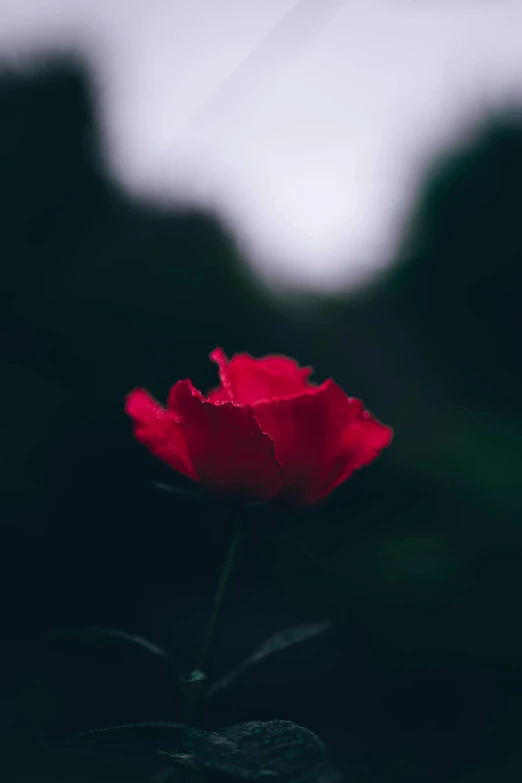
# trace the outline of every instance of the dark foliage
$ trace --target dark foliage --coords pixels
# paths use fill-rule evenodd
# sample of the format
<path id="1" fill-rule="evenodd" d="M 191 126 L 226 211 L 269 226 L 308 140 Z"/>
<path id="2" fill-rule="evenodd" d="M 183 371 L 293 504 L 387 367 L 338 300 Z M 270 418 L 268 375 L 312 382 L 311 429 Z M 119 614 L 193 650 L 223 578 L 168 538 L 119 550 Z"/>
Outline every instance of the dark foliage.
<path id="1" fill-rule="evenodd" d="M 398 264 L 376 288 L 356 297 L 275 306 L 244 275 L 233 241 L 213 219 L 201 214 L 172 214 L 130 201 L 110 182 L 101 163 L 91 97 L 84 77 L 67 65 L 37 75 L 4 77 L 0 85 L 0 297 L 2 385 L 0 572 L 2 601 L 1 753 L 8 781 L 142 781 L 152 774 L 147 753 L 134 737 L 114 756 L 112 740 L 80 747 L 74 733 L 113 724 L 182 719 L 182 704 L 171 673 L 191 669 L 230 532 L 230 519 L 189 496 L 161 492 L 152 483 L 173 483 L 173 474 L 133 441 L 122 401 L 129 389 L 140 383 L 164 399 L 172 379 L 190 377 L 204 389 L 215 382 L 206 355 L 216 345 L 257 354 L 276 351 L 315 365 L 318 379 L 331 375 L 396 429 L 395 445 L 373 467 L 357 474 L 322 509 L 285 521 L 252 507 L 241 559 L 232 582 L 210 673 L 213 681 L 247 658 L 270 635 L 290 626 L 333 618 L 331 629 L 261 659 L 208 701 L 202 720 L 206 729 L 277 717 L 303 725 L 321 737 L 347 781 L 511 783 L 521 776 L 522 637 L 518 620 L 522 580 L 521 362 L 519 349 L 522 242 L 518 221 L 522 167 L 522 124 L 514 114 L 499 118 L 430 172 Z M 138 648 L 55 634 L 89 626 L 120 629 L 164 648 L 175 663 Z"/>

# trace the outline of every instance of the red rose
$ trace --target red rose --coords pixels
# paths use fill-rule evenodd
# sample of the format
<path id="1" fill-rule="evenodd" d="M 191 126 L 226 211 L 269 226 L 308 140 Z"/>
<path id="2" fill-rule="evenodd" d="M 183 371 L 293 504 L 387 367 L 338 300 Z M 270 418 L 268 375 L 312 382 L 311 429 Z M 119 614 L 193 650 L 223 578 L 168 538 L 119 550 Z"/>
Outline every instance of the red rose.
<path id="1" fill-rule="evenodd" d="M 376 421 L 357 399 L 351 398 L 331 379 L 318 386 L 308 382 L 311 368 L 301 368 L 291 359 L 281 356 L 270 356 L 257 360 L 247 354 L 238 354 L 229 361 L 219 347 L 210 356 L 219 366 L 221 385 L 205 396 L 195 388 L 190 380 L 179 381 L 171 388 L 166 410 L 143 389 L 133 390 L 127 397 L 126 411 L 133 418 L 135 437 L 154 454 L 179 472 L 217 493 L 266 501 L 279 498 L 297 505 L 311 504 L 324 498 L 357 469 L 372 462 L 391 441 L 392 430 Z"/>

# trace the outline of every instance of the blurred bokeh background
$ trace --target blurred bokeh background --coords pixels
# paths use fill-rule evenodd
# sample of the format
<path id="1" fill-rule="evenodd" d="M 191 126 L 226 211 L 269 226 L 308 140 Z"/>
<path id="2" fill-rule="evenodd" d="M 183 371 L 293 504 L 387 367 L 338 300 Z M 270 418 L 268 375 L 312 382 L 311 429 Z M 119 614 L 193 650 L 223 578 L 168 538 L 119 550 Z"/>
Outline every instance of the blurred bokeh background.
<path id="1" fill-rule="evenodd" d="M 137 40 L 138 7 L 90 5 L 90 20 L 59 2 L 13 4 L 0 2 L 1 397 L 0 544 L 2 663 L 0 674 L 1 751 L 8 781 L 147 780 L 148 762 L 139 755 L 81 754 L 70 738 L 79 731 L 111 724 L 182 717 L 182 707 L 169 675 L 154 658 L 120 646 L 101 647 L 84 638 L 49 640 L 55 631 L 98 625 L 138 634 L 169 650 L 183 670 L 192 664 L 231 531 L 220 511 L 154 486 L 175 483 L 177 477 L 134 442 L 122 404 L 127 391 L 141 384 L 162 400 L 175 380 L 188 376 L 203 390 L 215 384 L 215 369 L 206 356 L 218 344 L 233 352 L 282 353 L 314 366 L 316 381 L 331 376 L 396 431 L 392 447 L 371 467 L 359 472 L 320 509 L 284 520 L 255 510 L 224 613 L 211 674 L 221 675 L 251 653 L 268 635 L 294 624 L 332 619 L 332 630 L 255 666 L 207 707 L 208 726 L 279 716 L 307 726 L 323 737 L 346 780 L 373 783 L 511 783 L 522 776 L 522 637 L 518 612 L 522 591 L 522 457 L 521 274 L 522 118 L 519 107 L 522 70 L 513 57 L 518 3 L 499 3 L 457 3 L 432 13 L 405 2 L 379 3 L 359 21 L 358 50 L 342 45 L 344 3 L 270 3 L 250 16 L 229 1 L 215 17 L 175 18 L 172 36 L 186 45 L 174 62 L 173 94 L 163 58 L 170 30 L 154 12 L 131 72 L 143 95 L 130 112 L 111 74 L 125 73 Z M 212 61 L 216 18 L 236 45 L 221 92 L 208 83 L 193 106 L 199 125 L 187 125 L 170 148 L 185 67 Z M 283 91 L 268 101 L 290 44 L 299 52 L 287 95 L 328 59 L 336 81 L 325 70 L 313 89 L 331 98 L 314 109 L 314 92 L 301 95 L 292 116 Z M 320 31 L 336 37 L 338 50 L 310 43 Z M 192 56 L 189 39 L 200 22 L 206 33 Z M 116 32 L 128 45 L 117 69 Z M 399 106 L 390 125 L 382 107 Z M 260 44 L 246 52 L 243 35 Z M 436 132 L 427 121 L 443 114 Z M 148 148 L 144 128 L 155 129 Z"/>

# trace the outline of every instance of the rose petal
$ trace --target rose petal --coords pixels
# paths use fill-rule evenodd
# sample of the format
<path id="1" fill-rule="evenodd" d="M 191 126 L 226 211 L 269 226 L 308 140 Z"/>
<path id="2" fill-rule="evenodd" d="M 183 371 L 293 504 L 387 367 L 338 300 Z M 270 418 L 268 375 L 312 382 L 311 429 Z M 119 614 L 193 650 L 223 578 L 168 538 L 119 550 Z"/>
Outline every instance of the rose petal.
<path id="1" fill-rule="evenodd" d="M 324 486 L 323 492 L 317 497 L 317 501 L 326 496 L 352 475 L 354 471 L 370 464 L 379 456 L 382 450 L 390 445 L 393 437 L 393 430 L 382 424 L 367 411 L 363 411 L 361 417 L 346 425 L 341 432 L 339 440 L 340 448 L 338 459 L 336 464 Z"/>
<path id="2" fill-rule="evenodd" d="M 125 409 L 134 421 L 134 432 L 136 439 L 156 456 L 164 461 L 177 471 L 193 479 L 198 480 L 189 458 L 183 433 L 174 413 L 164 408 L 143 389 L 135 389 L 127 396 Z"/>
<path id="3" fill-rule="evenodd" d="M 391 441 L 392 433 L 390 429 L 380 424 L 367 413 L 359 400 L 348 398 L 343 390 L 330 379 L 321 386 L 290 398 L 257 403 L 251 407 L 263 430 L 274 438 L 277 458 L 285 473 L 284 487 L 278 496 L 299 504 L 314 503 L 327 495 L 357 469 L 372 462 Z"/>
<path id="4" fill-rule="evenodd" d="M 208 396 L 211 399 L 225 401 L 234 401 L 235 397 L 233 391 L 232 384 L 228 370 L 229 364 L 228 360 L 223 350 L 219 347 L 210 353 L 210 359 L 218 365 L 221 385 L 215 389 L 211 390 Z"/>
<path id="5" fill-rule="evenodd" d="M 225 402 L 230 401 L 230 395 L 227 389 L 225 389 L 221 386 L 211 389 L 207 396 L 207 399 L 212 402 Z"/>
<path id="6" fill-rule="evenodd" d="M 271 437 L 262 432 L 249 406 L 239 406 L 229 402 L 213 403 L 204 398 L 188 379 L 175 384 L 169 395 L 169 408 L 176 411 L 180 419 L 191 460 L 202 483 L 217 493 L 260 500 L 270 500 L 282 486 L 282 470 L 275 457 L 274 444 Z"/>
<path id="7" fill-rule="evenodd" d="M 222 349 L 217 347 L 209 357 L 219 365 L 221 385 L 218 390 L 212 390 L 212 399 L 227 398 L 241 404 L 251 404 L 264 400 L 290 397 L 315 386 L 306 382 L 312 371 L 310 367 L 302 368 L 293 360 L 283 356 L 267 356 L 258 360 L 247 354 L 238 354 L 228 360 Z"/>

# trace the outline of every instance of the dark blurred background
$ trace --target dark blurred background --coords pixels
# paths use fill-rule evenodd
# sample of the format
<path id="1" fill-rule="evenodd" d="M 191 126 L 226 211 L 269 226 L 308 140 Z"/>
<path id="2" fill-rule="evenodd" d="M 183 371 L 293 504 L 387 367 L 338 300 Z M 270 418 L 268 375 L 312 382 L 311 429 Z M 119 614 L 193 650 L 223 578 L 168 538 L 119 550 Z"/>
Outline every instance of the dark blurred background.
<path id="1" fill-rule="evenodd" d="M 284 353 L 314 367 L 317 382 L 332 376 L 396 431 L 392 447 L 371 467 L 359 472 L 319 509 L 286 520 L 255 510 L 228 596 L 211 673 L 221 675 L 247 656 L 272 632 L 304 622 L 333 619 L 332 630 L 269 658 L 209 702 L 204 716 L 209 727 L 278 716 L 308 727 L 323 737 L 346 780 L 373 783 L 509 783 L 522 777 L 522 639 L 519 608 L 522 595 L 522 439 L 521 290 L 522 118 L 508 111 L 485 122 L 465 144 L 431 166 L 394 267 L 374 287 L 356 295 L 271 300 L 246 273 L 230 235 L 215 220 L 201 213 L 176 214 L 130 201 L 103 173 L 89 85 L 78 69 L 63 62 L 34 75 L 3 76 L 0 85 L 0 199 L 2 413 L 0 546 L 2 661 L 0 672 L 0 730 L 6 781 L 147 781 L 148 766 L 139 754 L 84 753 L 71 742 L 76 732 L 118 723 L 183 718 L 181 700 L 162 661 L 123 644 L 102 646 L 78 635 L 57 639 L 53 632 L 101 625 L 146 637 L 172 654 L 181 670 L 192 666 L 230 534 L 230 521 L 215 508 L 156 488 L 154 482 L 176 484 L 176 476 L 135 442 L 122 404 L 127 391 L 141 384 L 163 401 L 175 380 L 189 376 L 203 390 L 215 384 L 215 369 L 206 356 L 218 344 L 228 352 Z"/>

